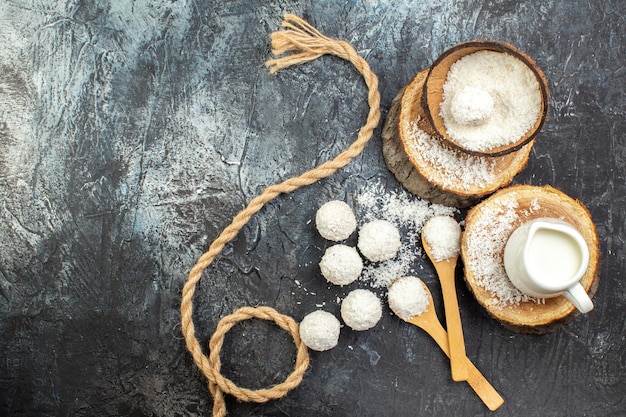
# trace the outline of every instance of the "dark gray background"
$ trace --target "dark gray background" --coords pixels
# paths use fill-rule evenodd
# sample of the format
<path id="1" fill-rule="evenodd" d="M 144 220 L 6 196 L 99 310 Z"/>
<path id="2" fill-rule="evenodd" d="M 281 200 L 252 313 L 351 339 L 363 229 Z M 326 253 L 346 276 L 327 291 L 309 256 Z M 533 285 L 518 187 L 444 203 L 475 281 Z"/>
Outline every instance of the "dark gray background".
<path id="1" fill-rule="evenodd" d="M 343 328 L 338 346 L 331 351 L 311 354 L 311 366 L 301 385 L 284 399 L 261 405 L 228 402 L 231 416 L 518 416 L 626 416 L 625 225 L 626 190 L 625 91 L 626 4 L 621 0 L 596 1 L 275 1 L 93 1 L 11 0 L 0 3 L 0 415 L 5 416 L 209 416 L 212 404 L 204 380 L 185 349 L 179 326 L 180 292 L 190 268 L 230 219 L 266 186 L 300 173 L 335 155 L 353 141 L 367 113 L 365 84 L 349 63 L 330 56 L 271 76 L 262 64 L 269 58 L 269 34 L 278 28 L 285 11 L 305 17 L 326 35 L 351 42 L 379 76 L 383 116 L 396 93 L 447 48 L 462 40 L 486 39 L 510 42 L 536 59 L 547 76 L 552 94 L 548 119 L 525 169 L 514 182 L 554 186 L 587 205 L 596 223 L 601 243 L 600 284 L 593 311 L 560 330 L 544 336 L 515 335 L 487 316 L 462 284 L 458 290 L 468 355 L 507 400 L 502 408 L 491 414 L 466 385 L 451 382 L 448 361 L 425 334 L 386 312 L 380 324 L 372 331 L 356 333 Z M 269 305 L 299 320 L 323 301 L 328 311 L 339 313 L 336 298 L 351 290 L 327 287 L 316 266 L 327 244 L 314 231 L 315 207 L 332 198 L 350 202 L 365 188 L 379 181 L 390 191 L 402 188 L 384 166 L 378 129 L 362 156 L 331 178 L 269 203 L 207 272 L 196 293 L 194 322 L 203 347 L 221 317 L 244 305 Z M 229 332 L 222 355 L 225 373 L 241 385 L 256 388 L 282 381 L 291 368 L 295 351 L 288 336 L 271 325 L 251 321 Z M 440 305 L 440 295 L 429 261 L 419 257 L 415 260 Z"/>

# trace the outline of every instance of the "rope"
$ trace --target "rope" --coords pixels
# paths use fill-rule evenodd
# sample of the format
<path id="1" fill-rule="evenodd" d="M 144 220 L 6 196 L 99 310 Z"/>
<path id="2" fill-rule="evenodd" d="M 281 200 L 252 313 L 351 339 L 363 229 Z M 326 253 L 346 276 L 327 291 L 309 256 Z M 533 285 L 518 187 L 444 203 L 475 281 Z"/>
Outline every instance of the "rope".
<path id="1" fill-rule="evenodd" d="M 310 61 L 326 54 L 335 55 L 351 62 L 363 77 L 368 88 L 368 103 L 370 108 L 366 122 L 359 131 L 356 139 L 349 147 L 334 158 L 301 175 L 268 187 L 259 195 L 251 200 L 246 208 L 237 214 L 232 221 L 211 244 L 207 252 L 202 255 L 190 272 L 182 291 L 181 308 L 181 326 L 187 348 L 191 354 L 195 363 L 209 382 L 209 390 L 214 398 L 213 417 L 223 417 L 227 413 L 222 393 L 228 393 L 243 401 L 261 402 L 284 396 L 288 390 L 298 385 L 308 364 L 308 354 L 292 326 L 287 327 L 294 337 L 298 352 L 295 371 L 284 383 L 268 389 L 253 391 L 240 388 L 220 375 L 219 351 L 221 347 L 219 335 L 216 343 L 209 346 L 211 352 L 209 358 L 204 354 L 195 334 L 195 330 L 192 318 L 193 312 L 193 298 L 197 284 L 205 270 L 221 252 L 226 244 L 232 241 L 249 220 L 256 213 L 268 202 L 280 195 L 288 193 L 327 177 L 346 165 L 354 158 L 360 154 L 371 137 L 380 119 L 380 97 L 377 78 L 365 60 L 357 54 L 353 47 L 347 42 L 326 37 L 304 20 L 291 14 L 285 14 L 282 26 L 286 29 L 271 34 L 272 53 L 277 56 L 291 51 L 291 54 L 267 61 L 266 65 L 272 73 L 293 65 Z M 260 317 L 254 314 L 264 315 L 278 324 L 294 320 L 265 307 L 260 307 L 253 312 L 245 308 L 238 311 L 251 317 Z M 230 317 L 226 322 L 220 321 L 215 333 L 223 336 L 232 326 L 232 316 L 226 316 Z M 240 317 L 235 313 L 236 320 Z"/>
<path id="2" fill-rule="evenodd" d="M 223 393 L 235 395 L 241 401 L 262 403 L 285 396 L 287 392 L 300 384 L 303 375 L 309 364 L 309 358 L 307 348 L 300 338 L 298 324 L 290 317 L 280 314 L 271 307 L 242 307 L 232 314 L 221 319 L 216 330 L 210 339 L 209 346 L 210 351 L 209 360 L 212 364 L 212 369 L 215 375 L 215 381 L 209 380 L 209 390 L 214 398 L 214 416 L 224 416 L 226 412 L 223 402 Z M 220 375 L 221 362 L 219 354 L 226 334 L 236 323 L 252 318 L 272 321 L 291 335 L 297 348 L 296 365 L 294 370 L 285 381 L 268 389 L 252 390 L 238 387 L 230 380 Z"/>

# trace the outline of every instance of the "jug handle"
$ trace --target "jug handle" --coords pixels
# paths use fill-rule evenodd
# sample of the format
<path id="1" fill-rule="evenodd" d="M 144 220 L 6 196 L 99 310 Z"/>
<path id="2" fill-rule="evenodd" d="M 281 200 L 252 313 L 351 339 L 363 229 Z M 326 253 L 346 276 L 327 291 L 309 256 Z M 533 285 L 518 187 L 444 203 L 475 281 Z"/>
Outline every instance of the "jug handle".
<path id="1" fill-rule="evenodd" d="M 562 293 L 580 312 L 584 314 L 590 312 L 594 307 L 592 302 L 589 296 L 580 283 L 577 284 L 569 288 Z"/>

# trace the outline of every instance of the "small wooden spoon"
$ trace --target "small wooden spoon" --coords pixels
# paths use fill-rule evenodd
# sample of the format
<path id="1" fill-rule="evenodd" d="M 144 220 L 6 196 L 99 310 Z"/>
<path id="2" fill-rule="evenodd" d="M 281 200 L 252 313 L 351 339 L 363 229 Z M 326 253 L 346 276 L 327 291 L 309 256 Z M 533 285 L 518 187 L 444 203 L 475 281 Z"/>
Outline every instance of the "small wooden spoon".
<path id="1" fill-rule="evenodd" d="M 426 239 L 424 233 L 422 233 L 422 242 L 424 249 L 434 266 L 438 274 L 442 290 L 445 312 L 446 324 L 450 349 L 451 376 L 454 381 L 463 381 L 468 379 L 468 373 L 465 360 L 466 352 L 455 284 L 455 270 L 458 258 L 458 254 L 451 258 L 438 261 L 433 257 L 431 248 Z"/>
<path id="2" fill-rule="evenodd" d="M 450 353 L 448 335 L 438 319 L 434 307 L 432 296 L 426 284 L 422 282 L 428 298 L 428 305 L 425 311 L 420 314 L 407 319 L 402 317 L 394 311 L 401 319 L 422 329 L 431 336 L 445 354 L 450 358 Z M 492 411 L 498 409 L 505 401 L 496 390 L 467 357 L 463 356 L 461 359 L 468 375 L 467 382 L 487 407 Z"/>

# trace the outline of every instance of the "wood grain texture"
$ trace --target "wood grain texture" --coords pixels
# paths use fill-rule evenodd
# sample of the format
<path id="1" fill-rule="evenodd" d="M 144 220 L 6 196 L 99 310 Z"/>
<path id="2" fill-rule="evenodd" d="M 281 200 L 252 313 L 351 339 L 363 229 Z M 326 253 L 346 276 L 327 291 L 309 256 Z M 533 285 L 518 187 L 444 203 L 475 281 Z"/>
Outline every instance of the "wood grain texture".
<path id="1" fill-rule="evenodd" d="M 540 187 L 525 185 L 516 185 L 499 191 L 470 210 L 466 218 L 466 228 L 462 240 L 461 255 L 464 261 L 465 269 L 464 279 L 477 300 L 491 316 L 513 331 L 540 334 L 554 331 L 569 323 L 580 314 L 573 305 L 563 296 L 547 298 L 542 302 L 528 301 L 503 306 L 489 289 L 482 285 L 479 266 L 481 259 L 475 259 L 473 247 L 477 245 L 487 245 L 491 242 L 473 238 L 477 229 L 495 220 L 489 216 L 500 207 L 515 202 L 514 217 L 511 222 L 512 227 L 516 228 L 528 221 L 542 217 L 561 219 L 570 224 L 581 233 L 589 249 L 589 267 L 579 282 L 590 297 L 594 296 L 600 283 L 597 271 L 599 260 L 599 246 L 596 228 L 585 206 L 554 188 L 548 186 Z M 504 270 L 504 245 L 495 260 Z"/>
<path id="2" fill-rule="evenodd" d="M 423 283 L 429 302 L 427 309 L 423 312 L 408 319 L 406 321 L 424 330 L 435 342 L 439 346 L 443 353 L 451 359 L 452 349 L 452 343 L 449 335 L 442 326 L 436 314 L 432 297 L 429 288 Z M 494 411 L 500 407 L 505 401 L 497 391 L 466 356 L 464 350 L 460 360 L 463 361 L 463 365 L 467 372 L 467 382 L 490 410 Z"/>
<path id="3" fill-rule="evenodd" d="M 442 294 L 447 332 L 451 373 L 451 376 L 454 381 L 465 381 L 468 377 L 468 369 L 466 366 L 466 352 L 457 294 L 456 285 L 455 272 L 459 257 L 458 252 L 454 257 L 439 260 L 434 258 L 432 254 L 432 249 L 428 243 L 426 235 L 422 232 L 422 247 L 434 266 L 438 276 Z"/>
<path id="4" fill-rule="evenodd" d="M 338 347 L 311 356 L 311 367 L 300 386 L 281 401 L 258 405 L 228 403 L 231 416 L 358 416 L 469 415 L 586 416 L 623 414 L 626 387 L 625 342 L 626 201 L 625 6 L 621 0 L 420 2 L 252 1 L 205 2 L 200 0 L 143 2 L 127 0 L 57 1 L 10 0 L 0 4 L 0 222 L 0 416 L 206 415 L 212 406 L 206 386 L 185 349 L 179 330 L 180 291 L 190 267 L 233 216 L 264 188 L 331 158 L 352 142 L 367 113 L 363 82 L 348 63 L 329 57 L 270 76 L 262 64 L 270 57 L 269 34 L 278 28 L 285 11 L 302 16 L 324 33 L 351 42 L 379 76 L 384 113 L 395 95 L 445 50 L 462 40 L 491 39 L 511 43 L 533 57 L 548 79 L 551 94 L 550 111 L 524 169 L 513 182 L 553 186 L 584 203 L 596 223 L 600 246 L 599 285 L 592 312 L 545 336 L 515 334 L 491 319 L 466 288 L 458 288 L 468 356 L 507 401 L 492 414 L 465 385 L 451 382 L 448 360 L 425 334 L 392 316 L 387 309 L 377 328 L 363 334 L 342 329 Z M 242 306 L 268 305 L 299 320 L 319 305 L 338 316 L 338 301 L 350 288 L 328 287 L 317 267 L 327 243 L 316 234 L 313 220 L 318 203 L 341 198 L 353 205 L 363 189 L 379 182 L 387 192 L 403 189 L 385 165 L 377 132 L 361 157 L 333 177 L 269 204 L 250 223 L 210 269 L 198 288 L 195 318 L 199 338 L 205 346 L 218 320 Z M 231 329 L 222 349 L 222 371 L 241 386 L 260 387 L 282 381 L 292 369 L 295 352 L 290 338 L 278 329 L 250 322 Z M 432 288 L 439 317 L 443 317 L 433 269 L 428 260 L 416 255 L 414 270 Z"/>
<path id="5" fill-rule="evenodd" d="M 429 71 L 426 69 L 419 72 L 407 86 L 403 88 L 393 100 L 381 134 L 383 145 L 383 154 L 388 167 L 402 185 L 413 193 L 434 203 L 463 208 L 469 207 L 500 188 L 507 186 L 519 172 L 525 168 L 534 143 L 533 139 L 517 151 L 498 156 L 475 156 L 446 145 L 443 139 L 438 136 L 438 131 L 428 120 L 422 104 L 422 91 Z M 416 145 L 412 132 L 414 123 L 435 140 L 442 140 L 439 151 L 444 150 L 458 160 L 467 160 L 472 157 L 474 162 L 489 166 L 489 171 L 492 175 L 489 180 L 477 181 L 472 177 L 474 174 L 470 168 L 463 174 L 450 172 L 454 169 L 443 165 L 438 158 L 428 154 L 429 149 L 423 149 Z M 472 166 L 466 162 L 460 166 Z"/>

